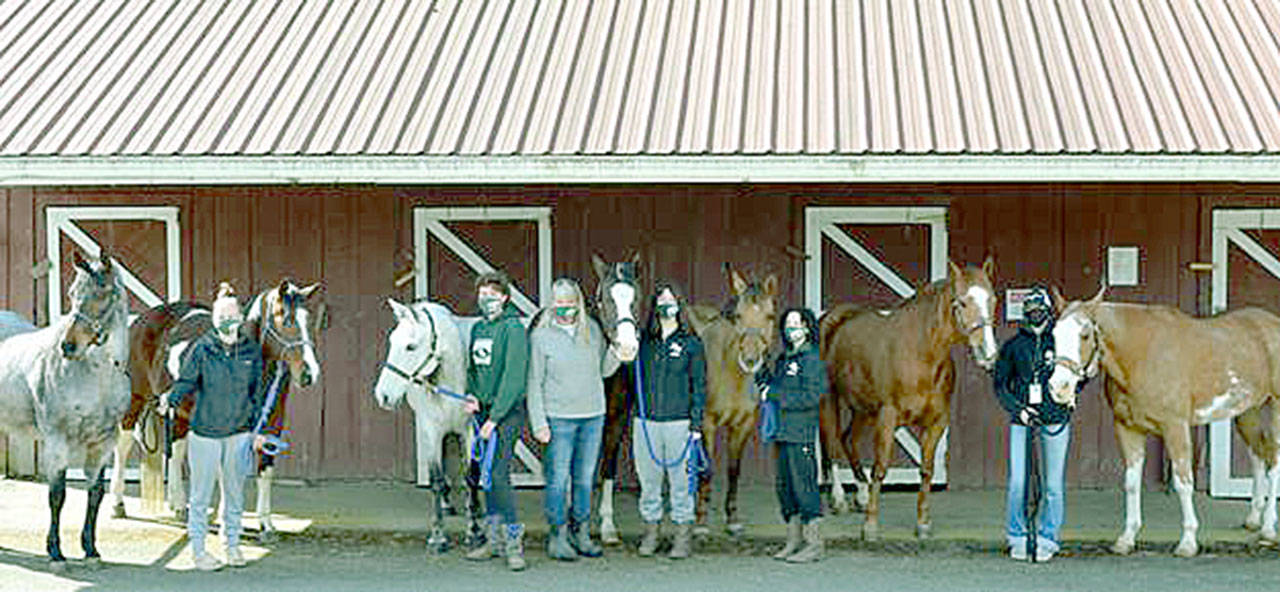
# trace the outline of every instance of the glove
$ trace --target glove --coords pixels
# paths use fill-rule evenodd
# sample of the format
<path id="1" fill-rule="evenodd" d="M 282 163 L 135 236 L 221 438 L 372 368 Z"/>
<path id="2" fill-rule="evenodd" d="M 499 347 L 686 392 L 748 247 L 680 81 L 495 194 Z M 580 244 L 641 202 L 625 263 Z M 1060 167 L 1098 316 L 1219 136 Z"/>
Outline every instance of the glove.
<path id="1" fill-rule="evenodd" d="M 702 432 L 700 428 L 690 428 L 690 437 L 694 440 L 701 440 L 703 436 Z"/>
<path id="2" fill-rule="evenodd" d="M 1039 412 L 1033 407 L 1028 406 L 1022 408 L 1018 415 L 1019 422 L 1025 426 L 1029 426 L 1033 424 L 1033 422 L 1038 422 L 1039 418 Z"/>

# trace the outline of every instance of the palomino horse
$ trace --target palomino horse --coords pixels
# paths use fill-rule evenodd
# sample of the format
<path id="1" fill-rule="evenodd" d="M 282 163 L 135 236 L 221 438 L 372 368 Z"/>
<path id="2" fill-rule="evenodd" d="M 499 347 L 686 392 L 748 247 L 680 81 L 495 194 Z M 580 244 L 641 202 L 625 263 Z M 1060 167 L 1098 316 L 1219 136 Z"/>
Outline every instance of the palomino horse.
<path id="1" fill-rule="evenodd" d="M 1078 382 L 1106 370 L 1106 395 L 1114 412 L 1115 433 L 1125 464 L 1126 522 L 1112 549 L 1119 554 L 1131 553 L 1141 524 L 1141 484 L 1147 434 L 1161 436 L 1171 461 L 1174 487 L 1180 499 L 1183 518 L 1182 535 L 1174 553 L 1187 558 L 1196 554 L 1198 521 L 1192 501 L 1193 489 L 1191 426 L 1231 418 L 1252 454 L 1255 484 L 1247 527 L 1257 528 L 1261 520 L 1261 544 L 1277 544 L 1276 494 L 1280 484 L 1280 415 L 1276 401 L 1280 396 L 1280 317 L 1261 309 L 1247 308 L 1197 320 L 1172 307 L 1102 302 L 1105 286 L 1092 300 L 1067 304 L 1053 332 L 1057 354 L 1049 389 L 1055 401 L 1074 406 Z M 1270 405 L 1270 427 L 1263 425 L 1263 410 Z"/>
<path id="2" fill-rule="evenodd" d="M 776 299 L 778 292 L 778 278 L 772 274 L 762 282 L 747 279 L 726 265 L 732 297 L 721 312 L 705 306 L 691 306 L 690 322 L 704 343 L 707 367 L 707 400 L 703 426 L 706 439 L 717 442 L 716 457 L 727 463 L 726 479 L 727 483 L 725 503 L 726 527 L 731 534 L 740 534 L 744 528 L 737 515 L 737 494 L 743 450 L 755 429 L 759 399 L 753 376 L 764 365 L 776 328 Z M 700 483 L 697 519 L 699 533 L 707 531 L 707 510 L 710 499 L 711 482 L 707 480 Z M 720 427 L 726 430 L 723 451 L 716 436 Z"/>
<path id="3" fill-rule="evenodd" d="M 593 255 L 592 262 L 597 278 L 597 286 L 592 304 L 593 314 L 600 323 L 607 339 L 619 360 L 625 364 L 633 362 L 638 351 L 638 295 L 637 270 L 639 266 L 639 256 L 637 252 L 630 261 L 607 263 L 601 257 Z M 601 521 L 601 540 L 608 545 L 621 543 L 614 520 L 613 496 L 617 473 L 619 452 L 627 431 L 627 417 L 629 413 L 630 372 L 625 365 L 620 365 L 618 371 L 605 378 L 606 412 L 601 451 L 601 500 L 599 506 Z"/>
<path id="4" fill-rule="evenodd" d="M 257 295 L 250 305 L 242 331 L 253 335 L 261 343 L 266 366 L 264 382 L 271 385 L 281 361 L 288 370 L 263 431 L 277 435 L 284 429 L 284 415 L 290 386 L 305 387 L 320 379 L 320 368 L 315 352 L 315 342 L 323 328 L 326 309 L 320 284 L 301 287 L 284 278 L 280 284 Z M 146 311 L 135 320 L 130 330 L 130 371 L 133 395 L 116 443 L 116 467 L 123 467 L 135 440 L 131 432 L 138 421 L 146 422 L 157 417 L 154 411 L 157 396 L 170 390 L 191 343 L 212 329 L 210 311 L 205 305 L 186 302 L 164 304 Z M 186 463 L 186 436 L 194 401 L 189 399 L 176 412 L 170 436 L 173 444 L 169 463 L 167 497 L 170 506 L 181 518 L 185 517 L 187 493 L 183 473 Z M 276 533 L 271 518 L 271 484 L 274 476 L 273 457 L 265 455 L 261 459 L 258 483 L 257 512 L 261 526 L 260 536 L 268 541 Z M 144 505 L 159 506 L 146 501 L 156 495 L 146 489 L 159 478 L 148 474 L 160 463 L 155 458 L 161 454 L 158 431 L 143 424 L 141 434 L 153 434 L 151 438 L 141 437 L 144 455 L 143 469 Z M 123 516 L 123 470 L 113 473 L 111 488 L 117 516 Z M 219 291 L 231 294 L 231 288 L 224 284 Z"/>
<path id="5" fill-rule="evenodd" d="M 462 443 L 463 467 L 467 467 L 475 436 L 472 415 L 467 412 L 464 399 L 469 348 L 452 312 L 437 303 L 421 302 L 407 306 L 389 298 L 397 323 L 389 335 L 387 357 L 373 391 L 375 400 L 382 409 L 393 410 L 406 398 L 415 416 L 415 426 L 419 433 L 417 440 L 417 463 L 426 465 L 434 497 L 431 532 L 426 544 L 433 553 L 442 553 L 449 548 L 449 540 L 444 530 L 444 519 L 449 491 L 443 460 L 444 439 L 451 434 L 458 435 Z M 479 491 L 476 483 L 468 482 L 469 490 L 467 512 L 469 525 L 465 545 L 471 548 L 483 541 L 484 531 L 480 524 Z"/>
<path id="6" fill-rule="evenodd" d="M 980 269 L 969 267 L 963 270 L 951 262 L 949 278 L 926 286 L 896 309 L 882 311 L 863 309 L 850 305 L 840 305 L 827 312 L 821 320 L 821 351 L 830 375 L 832 394 L 823 401 L 821 430 L 828 449 L 834 450 L 833 442 L 842 442 L 847 461 L 856 469 L 860 463 L 855 446 L 862 428 L 874 423 L 875 460 L 862 534 L 867 540 L 879 537 L 880 490 L 893 454 L 894 431 L 900 426 L 918 426 L 923 432 L 920 487 L 917 502 L 917 537 L 926 538 L 931 529 L 928 501 L 936 448 L 949 423 L 955 368 L 950 354 L 952 345 L 967 342 L 980 367 L 991 369 L 998 354 L 992 324 L 997 302 L 991 279 L 995 265 L 989 257 Z M 842 441 L 838 421 L 845 407 L 853 412 L 852 429 Z"/>
<path id="7" fill-rule="evenodd" d="M 60 549 L 59 524 L 65 497 L 65 471 L 72 462 L 81 461 L 90 483 L 87 509 L 80 539 L 86 560 L 94 564 L 101 559 L 95 546 L 97 513 L 104 493 L 104 474 L 117 425 L 129 402 L 129 384 L 125 366 L 128 358 L 128 300 L 117 266 L 104 254 L 91 263 L 75 253 L 76 276 L 70 288 L 71 312 L 49 327 L 13 335 L 0 342 L 0 430 L 12 434 L 39 437 L 39 464 L 48 482 L 51 519 L 47 537 L 47 551 L 53 569 L 63 569 L 67 563 Z"/>

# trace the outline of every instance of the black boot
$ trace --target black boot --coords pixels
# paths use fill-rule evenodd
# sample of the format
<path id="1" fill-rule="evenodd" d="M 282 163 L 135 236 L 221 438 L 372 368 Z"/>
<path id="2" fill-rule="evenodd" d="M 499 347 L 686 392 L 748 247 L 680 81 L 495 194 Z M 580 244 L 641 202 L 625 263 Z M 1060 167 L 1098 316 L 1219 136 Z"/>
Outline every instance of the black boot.
<path id="1" fill-rule="evenodd" d="M 570 534 L 570 542 L 580 555 L 593 558 L 602 556 L 604 550 L 590 539 L 590 524 L 586 522 L 575 525 Z"/>

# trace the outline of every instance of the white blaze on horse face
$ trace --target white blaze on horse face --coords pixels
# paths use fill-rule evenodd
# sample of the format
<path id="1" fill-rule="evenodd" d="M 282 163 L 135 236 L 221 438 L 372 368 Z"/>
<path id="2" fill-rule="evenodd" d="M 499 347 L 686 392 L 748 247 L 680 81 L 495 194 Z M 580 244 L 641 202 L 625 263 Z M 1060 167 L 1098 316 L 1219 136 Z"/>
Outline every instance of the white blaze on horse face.
<path id="1" fill-rule="evenodd" d="M 621 361 L 628 362 L 633 361 L 638 352 L 639 342 L 636 327 L 636 320 L 632 312 L 632 307 L 636 296 L 634 286 L 623 283 L 615 283 L 610 288 L 610 296 L 613 301 L 619 322 L 616 326 L 615 340 L 617 345 L 616 353 Z M 630 320 L 630 323 L 621 323 L 625 320 Z"/>
<path id="2" fill-rule="evenodd" d="M 1054 326 L 1053 333 L 1055 348 L 1058 356 L 1072 362 L 1083 371 L 1088 371 L 1082 367 L 1081 350 L 1081 337 L 1086 328 L 1085 323 L 1076 313 L 1063 318 Z M 1065 367 L 1061 365 L 1055 364 L 1049 382 L 1051 397 L 1060 404 L 1070 404 L 1074 399 L 1076 386 L 1081 377 L 1076 375 Z"/>
<path id="3" fill-rule="evenodd" d="M 993 321 L 993 296 L 989 291 L 980 286 L 971 286 L 967 292 L 967 296 L 975 303 L 984 322 L 983 333 L 982 355 L 978 362 L 985 368 L 993 366 L 998 354 L 998 347 L 994 336 Z"/>
<path id="4" fill-rule="evenodd" d="M 321 370 L 315 353 L 314 344 L 310 336 L 309 311 L 301 307 L 295 308 L 295 322 L 297 322 L 300 330 L 303 343 L 303 357 L 310 376 L 313 383 L 318 383 L 321 376 Z"/>

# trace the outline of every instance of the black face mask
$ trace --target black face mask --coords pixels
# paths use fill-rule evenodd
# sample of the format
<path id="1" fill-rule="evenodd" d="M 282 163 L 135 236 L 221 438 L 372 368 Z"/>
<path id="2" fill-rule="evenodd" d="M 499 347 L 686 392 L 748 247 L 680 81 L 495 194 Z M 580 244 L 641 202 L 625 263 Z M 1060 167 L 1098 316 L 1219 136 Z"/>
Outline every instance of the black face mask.
<path id="1" fill-rule="evenodd" d="M 1026 319 L 1029 324 L 1034 327 L 1041 327 L 1047 324 L 1051 319 L 1051 314 L 1047 309 L 1038 308 L 1026 312 Z"/>

